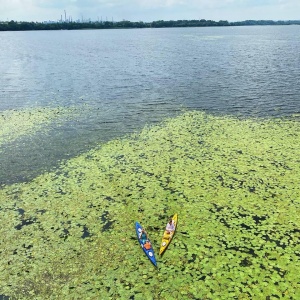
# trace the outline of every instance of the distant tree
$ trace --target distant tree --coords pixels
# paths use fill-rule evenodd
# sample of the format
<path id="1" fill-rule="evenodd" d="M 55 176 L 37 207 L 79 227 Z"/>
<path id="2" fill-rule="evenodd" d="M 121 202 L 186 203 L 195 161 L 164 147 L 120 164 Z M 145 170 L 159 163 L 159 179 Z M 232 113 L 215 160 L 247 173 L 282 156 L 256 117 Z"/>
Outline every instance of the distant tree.
<path id="1" fill-rule="evenodd" d="M 56 30 L 95 29 L 129 28 L 147 28 L 151 27 L 155 28 L 172 27 L 197 27 L 220 26 L 244 26 L 267 25 L 300 25 L 300 20 L 279 21 L 267 20 L 248 20 L 236 22 L 229 22 L 225 20 L 217 21 L 201 19 L 199 20 L 171 20 L 167 21 L 161 20 L 145 23 L 141 21 L 137 22 L 133 22 L 125 20 L 118 22 L 101 21 L 93 22 L 90 20 L 83 22 L 78 21 L 74 22 L 70 21 L 66 22 L 46 23 L 32 22 L 19 22 L 12 20 L 8 22 L 0 22 L 0 31 L 32 30 Z"/>
<path id="2" fill-rule="evenodd" d="M 229 22 L 227 21 L 221 20 L 218 22 L 218 26 L 229 26 Z"/>

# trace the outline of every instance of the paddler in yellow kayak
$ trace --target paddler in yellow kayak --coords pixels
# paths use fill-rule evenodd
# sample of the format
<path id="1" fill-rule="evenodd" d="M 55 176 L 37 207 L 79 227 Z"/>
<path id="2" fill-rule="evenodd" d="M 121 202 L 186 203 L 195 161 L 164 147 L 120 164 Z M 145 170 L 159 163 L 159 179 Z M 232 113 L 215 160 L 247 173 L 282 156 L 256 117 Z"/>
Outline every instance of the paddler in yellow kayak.
<path id="1" fill-rule="evenodd" d="M 175 228 L 172 218 L 170 218 L 170 219 L 166 226 L 164 238 L 166 239 L 170 239 L 170 238 L 173 234 L 175 230 Z"/>

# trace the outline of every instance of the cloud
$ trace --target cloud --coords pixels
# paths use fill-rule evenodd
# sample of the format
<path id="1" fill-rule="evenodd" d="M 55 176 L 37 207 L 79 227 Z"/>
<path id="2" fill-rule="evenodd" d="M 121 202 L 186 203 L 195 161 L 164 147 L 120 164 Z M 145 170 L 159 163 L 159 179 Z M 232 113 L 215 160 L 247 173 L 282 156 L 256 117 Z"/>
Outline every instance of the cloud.
<path id="1" fill-rule="evenodd" d="M 136 1 L 136 5 L 139 5 L 140 7 L 147 8 L 152 8 L 169 7 L 173 7 L 178 6 L 187 5 L 187 1 L 183 0 L 155 0 L 151 1 L 147 0 L 143 0 L 139 1 Z"/>

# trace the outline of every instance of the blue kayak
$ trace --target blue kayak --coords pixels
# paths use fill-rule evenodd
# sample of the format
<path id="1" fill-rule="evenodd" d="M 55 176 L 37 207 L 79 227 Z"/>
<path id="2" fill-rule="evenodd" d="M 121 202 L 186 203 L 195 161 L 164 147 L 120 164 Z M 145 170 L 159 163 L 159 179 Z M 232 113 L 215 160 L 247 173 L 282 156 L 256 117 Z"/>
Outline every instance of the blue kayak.
<path id="1" fill-rule="evenodd" d="M 140 235 L 142 231 L 143 227 L 137 222 L 136 221 L 135 226 L 136 232 L 138 240 L 143 250 L 151 262 L 156 266 L 157 266 L 157 263 L 155 257 L 153 248 L 149 239 L 145 240 L 147 241 L 143 241 L 140 239 Z"/>

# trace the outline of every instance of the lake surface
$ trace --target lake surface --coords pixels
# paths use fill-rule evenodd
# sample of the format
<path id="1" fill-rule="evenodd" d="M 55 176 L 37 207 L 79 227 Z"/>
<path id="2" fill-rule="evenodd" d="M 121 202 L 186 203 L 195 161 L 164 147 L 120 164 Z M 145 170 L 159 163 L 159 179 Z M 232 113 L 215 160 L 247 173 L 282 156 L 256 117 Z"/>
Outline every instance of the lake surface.
<path id="1" fill-rule="evenodd" d="M 10 183 L 29 179 L 58 165 L 62 159 L 72 157 L 101 143 L 139 130 L 147 124 L 154 124 L 168 117 L 175 116 L 184 109 L 194 109 L 216 114 L 227 114 L 245 117 L 274 117 L 287 116 L 300 112 L 300 26 L 254 26 L 250 27 L 181 28 L 113 30 L 0 32 L 0 111 L 23 108 L 69 106 L 83 106 L 89 108 L 72 122 L 67 122 L 62 126 L 53 126 L 45 133 L 41 132 L 33 136 L 21 138 L 14 142 L 2 145 L 0 155 L 0 183 Z"/>

